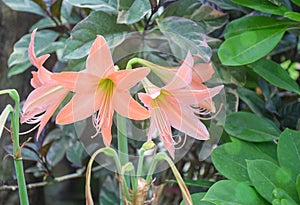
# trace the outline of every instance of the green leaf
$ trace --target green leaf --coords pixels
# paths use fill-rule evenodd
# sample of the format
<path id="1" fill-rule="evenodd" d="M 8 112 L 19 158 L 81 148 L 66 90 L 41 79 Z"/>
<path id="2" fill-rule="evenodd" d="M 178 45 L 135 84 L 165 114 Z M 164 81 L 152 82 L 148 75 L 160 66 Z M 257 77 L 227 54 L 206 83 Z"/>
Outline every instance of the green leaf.
<path id="1" fill-rule="evenodd" d="M 117 23 L 122 24 L 131 24 L 135 23 L 139 21 L 151 10 L 151 6 L 149 0 L 139 0 L 137 1 L 133 1 L 129 9 L 120 11 L 118 15 Z"/>
<path id="2" fill-rule="evenodd" d="M 72 31 L 71 36 L 66 42 L 67 46 L 65 50 L 64 57 L 66 59 L 80 59 L 86 57 L 91 46 L 97 35 L 103 35 L 108 43 L 109 46 L 114 46 L 120 43 L 124 39 L 124 35 L 131 29 L 125 25 L 116 24 L 116 17 L 112 15 L 107 14 L 101 11 L 95 11 L 90 13 L 90 15 L 82 21 L 76 25 Z"/>
<path id="3" fill-rule="evenodd" d="M 280 130 L 276 127 L 275 127 L 273 123 L 267 119 L 258 116 L 251 113 L 243 112 L 239 112 L 235 113 L 232 113 L 228 115 L 227 115 L 225 127 L 226 132 L 231 135 L 237 138 L 248 141 L 255 142 L 261 142 L 272 141 L 278 138 L 280 134 Z"/>
<path id="4" fill-rule="evenodd" d="M 194 11 L 190 18 L 203 28 L 205 31 L 205 33 L 210 33 L 219 28 L 220 28 L 225 25 L 225 24 L 228 19 L 228 18 L 227 14 L 217 10 L 212 7 L 211 6 L 202 4 L 200 8 Z"/>
<path id="5" fill-rule="evenodd" d="M 271 203 L 272 201 L 272 193 L 275 188 L 280 188 L 290 195 L 294 200 L 298 201 L 297 196 L 296 188 L 295 187 L 295 183 L 292 179 L 290 174 L 286 170 L 271 162 L 266 160 L 262 160 L 258 159 L 259 160 L 252 160 L 247 162 L 248 173 L 251 181 L 258 193 Z"/>
<path id="6" fill-rule="evenodd" d="M 104 182 L 104 184 L 100 190 L 99 197 L 99 204 L 102 205 L 118 205 L 120 204 L 119 193 L 119 189 L 115 179 L 113 181 L 109 175 Z"/>
<path id="7" fill-rule="evenodd" d="M 205 192 L 200 192 L 198 193 L 192 194 L 191 196 L 193 204 L 198 205 L 212 205 L 214 204 L 209 202 L 203 201 L 201 201 L 204 196 L 207 193 Z M 180 205 L 185 205 L 184 202 L 185 201 L 181 201 Z"/>
<path id="8" fill-rule="evenodd" d="M 66 156 L 68 160 L 74 164 L 81 164 L 82 162 L 82 156 L 84 152 L 84 149 L 82 145 L 79 141 L 75 141 L 71 146 L 69 146 L 66 152 Z"/>
<path id="9" fill-rule="evenodd" d="M 89 8 L 93 10 L 99 11 L 103 11 L 109 13 L 117 14 L 118 13 L 117 8 L 117 0 L 68 0 L 67 2 L 76 7 L 83 8 Z"/>
<path id="10" fill-rule="evenodd" d="M 50 12 L 51 10 L 52 16 L 53 16 L 57 18 L 58 19 L 60 19 L 61 15 L 61 11 L 62 3 L 64 1 L 60 0 L 55 0 L 57 1 L 51 2 Z"/>
<path id="11" fill-rule="evenodd" d="M 234 3 L 230 0 L 211 0 L 209 1 L 215 4 L 219 7 L 225 10 L 231 10 L 240 11 L 244 13 L 248 13 L 249 11 L 249 9 L 247 8 Z"/>
<path id="12" fill-rule="evenodd" d="M 266 80 L 272 84 L 280 88 L 284 89 L 288 91 L 294 92 L 300 95 L 300 89 L 298 85 L 282 67 L 278 64 L 270 60 L 264 59 L 261 60 L 256 62 L 249 65 L 247 65 L 251 68 L 258 74 Z"/>
<path id="13" fill-rule="evenodd" d="M 298 195 L 299 200 L 300 198 L 300 174 L 299 174 L 296 179 L 296 187 Z"/>
<path id="14" fill-rule="evenodd" d="M 280 6 L 282 4 L 282 0 L 267 0 L 270 2 L 274 4 L 275 5 Z"/>
<path id="15" fill-rule="evenodd" d="M 298 6 L 300 6 L 300 1 L 298 0 L 291 0 L 292 2 Z"/>
<path id="16" fill-rule="evenodd" d="M 294 24 L 294 22 L 282 20 L 266 16 L 246 16 L 232 21 L 227 25 L 226 30 L 224 35 L 225 39 L 227 39 L 234 36 L 239 35 L 245 32 L 252 31 L 260 30 L 273 29 L 286 29 L 290 26 Z"/>
<path id="17" fill-rule="evenodd" d="M 300 13 L 296 12 L 286 12 L 284 13 L 284 17 L 285 17 L 292 20 L 296 21 L 300 21 Z"/>
<path id="18" fill-rule="evenodd" d="M 282 133 L 279 138 L 278 147 L 278 157 L 279 163 L 281 167 L 285 167 L 291 174 L 294 181 L 296 181 L 297 176 L 300 174 L 300 132 L 288 129 L 285 129 Z"/>
<path id="19" fill-rule="evenodd" d="M 248 31 L 243 33 L 239 35 L 236 35 L 225 40 L 218 50 L 218 54 L 221 61 L 224 65 L 229 65 L 233 66 L 242 65 L 248 64 L 254 62 L 268 54 L 279 42 L 282 38 L 285 32 L 285 29 L 277 29 L 272 29 L 258 30 Z"/>
<path id="20" fill-rule="evenodd" d="M 184 59 L 189 51 L 194 55 L 199 57 L 203 62 L 209 62 L 211 55 L 211 50 L 206 42 L 206 37 L 202 28 L 198 26 L 195 22 L 188 19 L 183 18 L 179 17 L 168 17 L 158 22 L 158 26 L 163 35 L 167 37 L 170 47 L 174 56 L 180 59 Z"/>
<path id="21" fill-rule="evenodd" d="M 273 190 L 272 195 L 273 197 L 272 204 L 274 204 L 274 201 L 280 200 L 280 204 L 283 205 L 295 205 L 299 204 L 297 203 L 290 197 L 288 193 L 287 193 L 283 190 L 281 188 L 277 188 Z"/>
<path id="22" fill-rule="evenodd" d="M 62 160 L 65 155 L 67 148 L 68 148 L 69 138 L 65 137 L 63 137 L 58 140 L 56 140 L 52 143 L 50 148 L 47 153 L 46 157 L 47 161 L 52 167 L 56 165 L 56 164 Z"/>
<path id="23" fill-rule="evenodd" d="M 249 89 L 241 87 L 237 87 L 239 88 L 237 89 L 240 99 L 245 102 L 254 113 L 260 116 L 265 116 L 267 113 L 265 107 L 265 103 L 261 97 L 255 92 Z"/>
<path id="24" fill-rule="evenodd" d="M 277 6 L 267 0 L 232 0 L 232 2 L 248 7 L 252 9 L 267 13 L 272 14 L 279 15 L 283 16 L 285 12 L 290 11 L 287 7 L 282 4 L 279 6 Z"/>
<path id="25" fill-rule="evenodd" d="M 248 176 L 246 160 L 263 159 L 274 162 L 277 162 L 271 157 L 262 151 L 262 148 L 256 145 L 260 143 L 250 143 L 235 139 L 232 143 L 226 143 L 218 147 L 213 151 L 212 156 L 212 160 L 214 165 L 219 172 L 228 179 L 237 181 L 244 182 L 251 184 L 250 180 Z"/>
<path id="26" fill-rule="evenodd" d="M 204 201 L 208 201 L 218 205 L 247 205 L 251 204 L 260 205 L 267 204 L 256 192 L 255 190 L 246 183 L 242 182 L 238 182 L 231 180 L 223 180 L 217 182 L 210 188 L 206 194 L 203 199 Z"/>
<path id="27" fill-rule="evenodd" d="M 31 66 L 31 64 L 28 58 L 28 50 L 30 39 L 30 35 L 32 34 L 27 34 L 22 37 L 19 41 L 15 43 L 13 52 L 10 56 L 8 60 L 8 66 L 11 67 L 11 68 L 8 74 L 9 77 L 21 73 Z M 57 38 L 59 35 L 59 33 L 49 30 L 41 30 L 36 33 L 35 42 L 35 48 L 36 56 L 40 56 L 44 54 L 50 53 L 64 47 L 64 44 L 60 42 L 54 42 Z"/>
<path id="28" fill-rule="evenodd" d="M 170 16 L 177 16 L 189 18 L 193 13 L 195 10 L 199 9 L 202 4 L 200 1 L 196 0 L 179 0 L 172 3 L 166 7 L 162 15 L 163 16 L 165 17 Z M 181 9 L 178 9 L 179 8 Z"/>
<path id="29" fill-rule="evenodd" d="M 12 9 L 17 11 L 26 12 L 37 14 L 43 16 L 47 16 L 45 11 L 37 4 L 31 0 L 2 0 L 4 4 L 5 4 Z"/>

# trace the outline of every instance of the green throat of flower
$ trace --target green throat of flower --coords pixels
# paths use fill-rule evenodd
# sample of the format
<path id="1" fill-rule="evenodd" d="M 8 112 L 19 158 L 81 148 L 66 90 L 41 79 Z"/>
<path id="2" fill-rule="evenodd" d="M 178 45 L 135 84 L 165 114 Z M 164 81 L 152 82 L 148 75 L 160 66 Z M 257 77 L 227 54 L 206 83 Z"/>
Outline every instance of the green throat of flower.
<path id="1" fill-rule="evenodd" d="M 103 91 L 107 93 L 108 94 L 112 94 L 113 92 L 114 87 L 114 83 L 111 79 L 105 78 L 101 80 L 99 84 L 98 89 L 99 91 Z"/>

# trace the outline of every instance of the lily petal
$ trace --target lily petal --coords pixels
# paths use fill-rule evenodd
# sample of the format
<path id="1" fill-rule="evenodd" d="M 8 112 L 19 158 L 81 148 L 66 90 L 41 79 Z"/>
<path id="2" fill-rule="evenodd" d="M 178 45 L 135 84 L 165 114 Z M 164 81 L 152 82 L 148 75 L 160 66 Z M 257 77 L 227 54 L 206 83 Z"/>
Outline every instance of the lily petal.
<path id="1" fill-rule="evenodd" d="M 113 97 L 113 106 L 116 111 L 117 112 L 123 116 L 134 120 L 142 120 L 146 119 L 150 117 L 150 114 L 148 110 L 147 110 L 143 107 L 136 101 L 131 97 L 130 93 L 126 90 L 116 90 L 116 92 L 114 96 Z"/>
<path id="2" fill-rule="evenodd" d="M 114 66 L 114 64 L 112 58 L 111 53 L 106 41 L 103 36 L 97 36 L 97 37 L 93 44 L 91 48 L 86 62 L 86 66 L 87 72 L 95 75 L 101 77 L 103 77 L 104 73 L 106 76 L 115 71 Z"/>

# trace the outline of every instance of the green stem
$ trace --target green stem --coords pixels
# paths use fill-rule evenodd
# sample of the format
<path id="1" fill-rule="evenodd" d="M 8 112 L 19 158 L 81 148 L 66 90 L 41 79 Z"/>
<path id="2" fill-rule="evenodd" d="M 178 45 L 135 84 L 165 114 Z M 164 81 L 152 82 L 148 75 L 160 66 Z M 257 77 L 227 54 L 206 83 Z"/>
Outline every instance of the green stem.
<path id="1" fill-rule="evenodd" d="M 128 61 L 126 68 L 126 70 L 128 70 L 132 69 L 132 65 L 136 64 L 140 64 L 147 67 L 151 68 L 155 67 L 159 67 L 159 66 L 153 63 L 143 59 L 139 58 L 132 58 L 132 59 Z"/>
<path id="2" fill-rule="evenodd" d="M 137 171 L 137 175 L 138 177 L 142 175 L 143 168 L 144 156 L 145 150 L 143 149 L 142 148 L 139 156 L 138 166 Z"/>
<path id="3" fill-rule="evenodd" d="M 21 205 L 28 205 L 29 203 L 26 184 L 24 173 L 23 165 L 22 161 L 21 150 L 22 149 L 19 144 L 19 119 L 20 107 L 19 103 L 20 101 L 19 96 L 16 90 L 10 90 L 9 94 L 11 98 L 15 101 L 15 112 L 11 113 L 12 125 L 13 144 L 13 148 L 14 162 L 16 173 L 18 185 L 19 192 L 20 202 Z"/>
<path id="4" fill-rule="evenodd" d="M 129 160 L 128 157 L 128 145 L 126 133 L 127 133 L 126 120 L 126 119 L 118 114 L 117 117 L 118 136 L 118 146 L 119 156 L 121 164 L 121 166 L 125 165 Z"/>

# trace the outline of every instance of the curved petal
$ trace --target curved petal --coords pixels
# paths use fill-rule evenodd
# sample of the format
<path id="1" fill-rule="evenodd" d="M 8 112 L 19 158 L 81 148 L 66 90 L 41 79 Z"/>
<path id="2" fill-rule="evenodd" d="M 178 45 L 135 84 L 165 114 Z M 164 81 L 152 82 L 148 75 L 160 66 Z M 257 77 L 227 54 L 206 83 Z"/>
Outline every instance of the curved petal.
<path id="1" fill-rule="evenodd" d="M 116 90 L 116 91 L 113 97 L 113 106 L 116 111 L 117 112 L 123 116 L 134 120 L 142 120 L 146 119 L 150 117 L 150 114 L 148 110 L 147 110 L 143 107 L 136 101 L 134 100 L 128 91 L 122 90 Z"/>
<path id="2" fill-rule="evenodd" d="M 152 100 L 153 100 L 149 94 L 143 93 L 138 93 L 138 96 L 139 98 L 142 102 L 148 109 L 152 109 Z"/>
<path id="3" fill-rule="evenodd" d="M 140 81 L 150 73 L 150 69 L 148 68 L 144 67 L 142 68 L 138 68 L 131 70 L 121 70 L 113 73 L 108 76 L 107 77 L 113 81 L 116 85 L 117 89 L 127 90 L 132 87 L 137 83 Z"/>
<path id="4" fill-rule="evenodd" d="M 175 89 L 179 89 L 187 86 L 191 83 L 192 79 L 192 69 L 194 61 L 192 56 L 189 51 L 183 63 L 177 71 L 174 77 L 171 82 L 164 86 L 164 89 L 169 90 Z"/>
<path id="5" fill-rule="evenodd" d="M 113 72 L 115 72 L 114 65 L 112 58 L 111 53 L 106 41 L 103 36 L 97 36 L 97 37 L 91 47 L 86 63 L 86 68 L 87 72 L 95 75 L 99 77 L 103 77 L 104 74 L 107 75 Z"/>
<path id="6" fill-rule="evenodd" d="M 94 108 L 94 97 L 89 94 L 75 94 L 74 96 L 68 104 L 62 108 L 62 109 L 58 114 L 56 118 L 56 123 L 61 124 L 68 124 L 76 122 L 87 118 L 93 114 L 96 110 Z"/>
<path id="7" fill-rule="evenodd" d="M 103 143 L 104 141 L 105 146 L 108 146 L 106 147 L 110 146 L 112 138 L 111 131 L 111 125 L 113 124 L 110 124 L 110 126 L 101 129 L 101 133 L 103 138 Z"/>
<path id="8" fill-rule="evenodd" d="M 31 82 L 30 82 L 32 86 L 32 87 L 36 88 L 42 86 L 43 85 L 39 79 L 38 77 L 38 73 L 35 71 L 31 72 L 32 74 Z"/>

